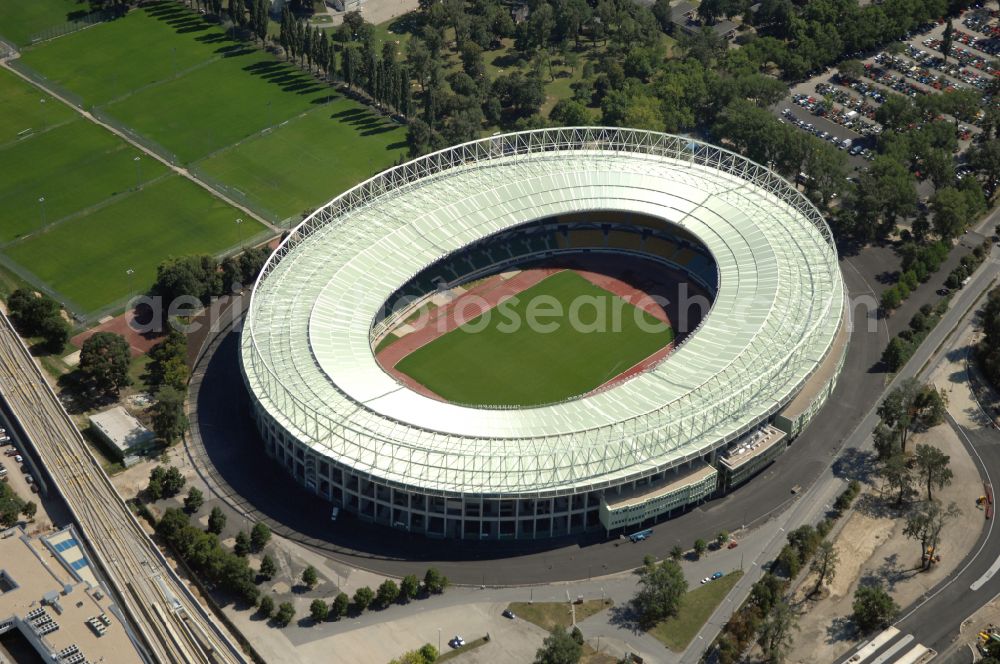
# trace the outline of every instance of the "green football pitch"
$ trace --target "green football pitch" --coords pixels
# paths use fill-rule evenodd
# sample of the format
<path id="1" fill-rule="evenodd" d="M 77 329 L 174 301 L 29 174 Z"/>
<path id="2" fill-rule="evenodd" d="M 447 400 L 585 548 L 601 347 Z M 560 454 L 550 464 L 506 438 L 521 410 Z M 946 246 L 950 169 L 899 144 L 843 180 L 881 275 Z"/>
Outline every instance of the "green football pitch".
<path id="1" fill-rule="evenodd" d="M 618 375 L 664 347 L 674 339 L 673 331 L 651 315 L 636 308 L 571 271 L 561 271 L 520 293 L 512 306 L 503 305 L 436 339 L 403 358 L 395 368 L 449 401 L 468 405 L 530 406 L 556 402 L 586 393 Z M 536 312 L 559 310 L 563 316 L 535 316 L 537 322 L 555 326 L 550 331 L 527 323 L 532 306 Z M 582 325 L 574 325 L 571 304 L 578 301 L 579 312 L 576 318 Z M 621 316 L 615 317 L 610 313 L 620 306 Z M 511 320 L 521 321 L 519 325 L 510 325 Z M 597 317 L 602 308 L 606 315 Z M 604 321 L 603 327 L 594 323 Z"/>
<path id="2" fill-rule="evenodd" d="M 0 4 L 0 36 L 20 46 L 28 44 L 33 36 L 49 28 L 63 24 L 87 12 L 89 4 L 82 4 L 77 0 L 3 0 Z"/>
<path id="3" fill-rule="evenodd" d="M 242 236 L 246 240 L 261 232 L 263 227 L 249 220 L 239 228 L 234 221 L 241 213 L 180 176 L 170 175 L 143 187 L 141 191 L 121 197 L 85 215 L 59 223 L 23 241 L 5 246 L 4 253 L 68 300 L 78 311 L 93 312 L 128 296 L 133 286 L 141 293 L 154 281 L 157 265 L 170 256 L 203 253 L 219 253 L 239 243 Z M 126 275 L 129 269 L 135 270 L 130 280 Z"/>
<path id="4" fill-rule="evenodd" d="M 51 98 L 7 71 L 0 70 L 0 211 L 0 254 L 9 268 L 52 290 L 79 314 L 93 314 L 123 300 L 132 288 L 142 292 L 152 283 L 158 263 L 167 257 L 187 253 L 222 253 L 239 242 L 241 231 L 246 241 L 265 230 L 250 219 L 238 230 L 234 221 L 242 214 L 191 182 L 170 174 L 165 166 Z M 134 270 L 131 282 L 124 276 L 127 269 Z"/>

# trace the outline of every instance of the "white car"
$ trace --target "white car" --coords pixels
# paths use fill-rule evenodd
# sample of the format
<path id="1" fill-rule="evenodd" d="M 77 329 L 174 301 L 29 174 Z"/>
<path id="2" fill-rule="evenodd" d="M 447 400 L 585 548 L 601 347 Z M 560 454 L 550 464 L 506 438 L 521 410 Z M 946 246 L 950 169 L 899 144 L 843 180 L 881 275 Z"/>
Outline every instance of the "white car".
<path id="1" fill-rule="evenodd" d="M 700 583 L 703 584 L 704 584 L 712 580 L 711 577 L 706 577 L 702 579 Z"/>
<path id="2" fill-rule="evenodd" d="M 23 462 L 23 457 L 20 455 L 15 455 L 14 457 L 14 461 L 19 464 Z"/>

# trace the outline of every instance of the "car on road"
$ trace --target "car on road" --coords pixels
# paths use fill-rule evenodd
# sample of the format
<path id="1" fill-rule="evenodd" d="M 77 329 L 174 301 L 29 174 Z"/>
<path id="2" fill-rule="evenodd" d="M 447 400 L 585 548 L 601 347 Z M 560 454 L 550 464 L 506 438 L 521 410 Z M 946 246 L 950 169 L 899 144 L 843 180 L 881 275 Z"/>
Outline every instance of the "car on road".
<path id="1" fill-rule="evenodd" d="M 463 647 L 466 643 L 464 639 L 460 635 L 456 635 L 448 642 L 451 647 L 455 649 Z"/>
<path id="2" fill-rule="evenodd" d="M 716 580 L 722 578 L 725 574 L 721 571 L 716 571 L 716 572 L 712 574 L 710 578 L 713 580 Z"/>
<path id="3" fill-rule="evenodd" d="M 509 619 L 513 619 L 512 620 L 516 618 L 515 614 L 509 609 L 505 609 L 502 613 L 502 616 Z"/>

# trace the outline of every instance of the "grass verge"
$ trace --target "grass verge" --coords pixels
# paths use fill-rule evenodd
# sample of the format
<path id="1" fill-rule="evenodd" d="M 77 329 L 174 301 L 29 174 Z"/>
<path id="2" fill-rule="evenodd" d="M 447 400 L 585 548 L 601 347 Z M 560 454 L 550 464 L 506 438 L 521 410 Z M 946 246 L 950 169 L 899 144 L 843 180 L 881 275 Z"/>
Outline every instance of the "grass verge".
<path id="1" fill-rule="evenodd" d="M 744 573 L 738 570 L 728 574 L 720 579 L 700 586 L 687 592 L 682 600 L 681 606 L 677 615 L 656 625 L 649 633 L 674 652 L 683 652 L 700 629 L 736 583 Z"/>
<path id="2" fill-rule="evenodd" d="M 537 602 L 533 603 L 519 602 L 512 602 L 507 608 L 515 614 L 517 618 L 533 623 L 546 631 L 550 631 L 557 626 L 568 628 L 572 625 L 572 615 L 569 603 L 565 602 Z M 586 601 L 580 604 L 575 604 L 576 621 L 578 623 L 608 608 L 614 603 L 610 600 L 595 600 Z"/>
<path id="3" fill-rule="evenodd" d="M 444 662 L 456 658 L 461 655 L 484 645 L 489 641 L 486 637 L 480 637 L 457 649 L 453 649 L 440 655 L 434 662 Z"/>

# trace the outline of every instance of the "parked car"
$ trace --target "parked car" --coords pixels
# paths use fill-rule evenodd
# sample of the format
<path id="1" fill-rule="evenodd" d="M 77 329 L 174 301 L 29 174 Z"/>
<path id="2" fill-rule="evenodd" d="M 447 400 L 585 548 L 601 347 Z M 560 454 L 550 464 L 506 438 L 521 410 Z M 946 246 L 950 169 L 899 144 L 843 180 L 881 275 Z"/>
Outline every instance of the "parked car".
<path id="1" fill-rule="evenodd" d="M 712 578 L 710 577 L 706 577 L 702 579 L 700 583 L 703 584 L 705 584 L 712 580 Z"/>
<path id="2" fill-rule="evenodd" d="M 18 454 L 14 456 L 14 461 L 19 464 L 23 462 L 24 458 L 20 455 Z"/>
<path id="3" fill-rule="evenodd" d="M 713 580 L 716 580 L 722 578 L 725 574 L 721 571 L 716 571 L 716 572 L 712 574 L 710 578 Z"/>
<path id="4" fill-rule="evenodd" d="M 730 549 L 736 548 L 738 546 L 738 542 L 734 540 L 730 541 L 727 548 Z"/>
<path id="5" fill-rule="evenodd" d="M 451 647 L 456 649 L 463 647 L 466 643 L 464 639 L 460 636 L 456 635 L 448 642 Z"/>
<path id="6" fill-rule="evenodd" d="M 502 613 L 502 616 L 509 619 L 515 619 L 516 617 L 514 613 L 509 609 L 505 609 Z"/>

